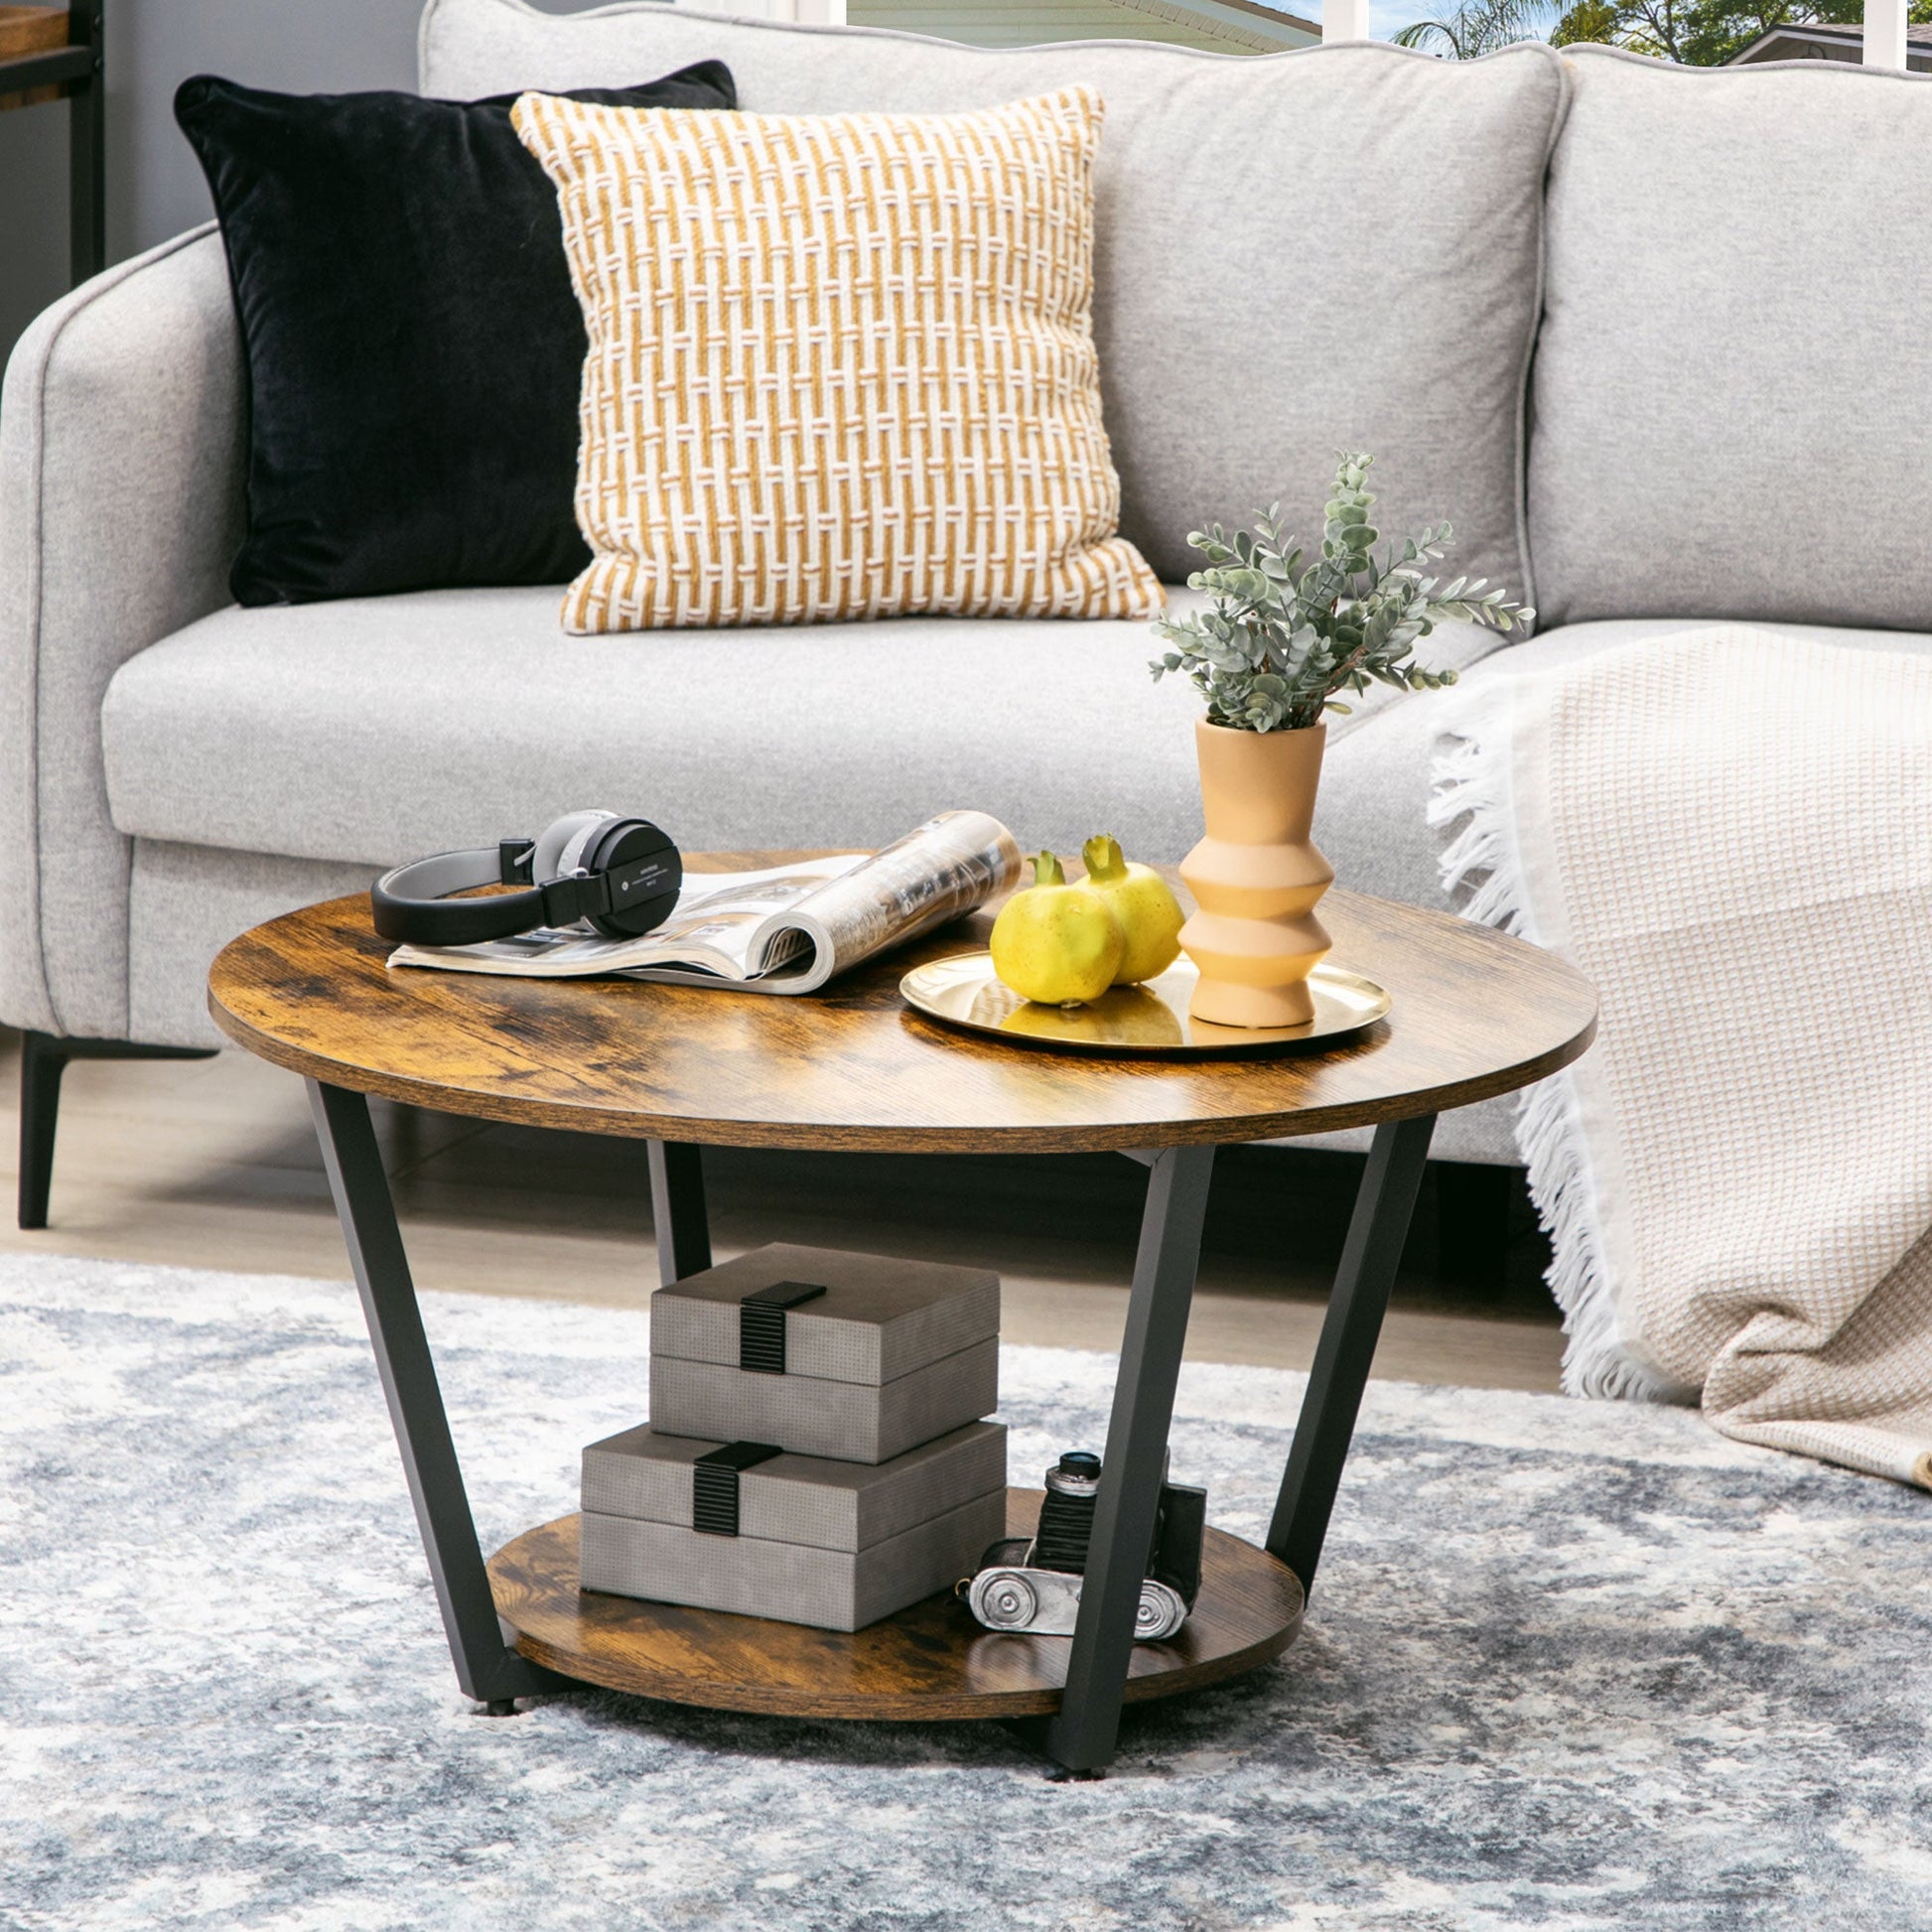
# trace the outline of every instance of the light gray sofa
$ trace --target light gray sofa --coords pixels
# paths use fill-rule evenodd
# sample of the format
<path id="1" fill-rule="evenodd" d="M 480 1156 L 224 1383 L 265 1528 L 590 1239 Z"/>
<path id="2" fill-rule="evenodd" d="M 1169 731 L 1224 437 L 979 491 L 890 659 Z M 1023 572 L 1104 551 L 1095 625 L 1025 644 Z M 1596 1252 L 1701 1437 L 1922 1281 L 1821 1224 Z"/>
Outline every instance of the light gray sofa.
<path id="1" fill-rule="evenodd" d="M 1127 532 L 1170 580 L 1189 568 L 1185 530 L 1280 498 L 1311 529 L 1337 446 L 1376 451 L 1385 530 L 1448 514 L 1460 536 L 1453 563 L 1529 593 L 1543 617 L 1528 642 L 1466 631 L 1428 640 L 1472 683 L 1712 618 L 1780 622 L 1886 647 L 1925 648 L 1932 625 L 1932 465 L 1921 429 L 1932 258 L 1919 233 L 1932 165 L 1932 98 L 1921 79 L 1826 65 L 1684 71 L 1610 53 L 1523 47 L 1465 67 L 1366 44 L 1244 60 L 1121 42 L 989 52 L 874 31 L 785 28 L 645 4 L 552 17 L 510 0 L 430 0 L 421 35 L 424 89 L 453 96 L 640 79 L 712 54 L 731 63 L 748 109 L 958 108 L 1089 80 L 1109 106 L 1098 181 L 1096 324 Z M 1149 682 L 1141 625 L 918 621 L 788 630 L 565 637 L 555 589 L 449 592 L 266 611 L 231 608 L 224 579 L 241 527 L 242 371 L 218 236 L 202 229 L 98 277 L 39 320 L 9 363 L 0 433 L 0 1018 L 44 1036 L 211 1046 L 203 980 L 217 947 L 252 921 L 363 884 L 400 857 L 497 838 L 589 802 L 650 813 L 690 847 L 878 843 L 945 805 L 993 810 L 1028 843 L 1068 847 L 1106 827 L 1140 857 L 1175 860 L 1198 833 L 1187 690 Z M 1383 692 L 1332 731 L 1316 835 L 1348 887 L 1441 904 L 1424 810 L 1438 700 Z M 1438 1155 L 1512 1164 L 1508 1112 L 1496 1105 L 1444 1120 Z"/>

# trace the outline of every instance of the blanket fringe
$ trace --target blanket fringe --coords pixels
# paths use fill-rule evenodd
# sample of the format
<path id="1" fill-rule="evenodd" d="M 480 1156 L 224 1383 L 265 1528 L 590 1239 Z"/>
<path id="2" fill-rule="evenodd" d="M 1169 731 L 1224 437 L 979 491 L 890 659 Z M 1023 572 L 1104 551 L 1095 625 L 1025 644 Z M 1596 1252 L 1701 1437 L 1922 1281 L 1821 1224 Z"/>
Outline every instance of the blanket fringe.
<path id="1" fill-rule="evenodd" d="M 1461 818 L 1468 822 L 1447 842 L 1438 860 L 1444 887 L 1466 918 L 1527 938 L 1528 913 L 1520 892 L 1520 868 L 1511 816 L 1507 756 L 1492 750 L 1497 734 L 1482 727 L 1497 716 L 1491 708 L 1466 717 L 1462 729 L 1483 735 L 1451 738 L 1440 746 L 1432 765 L 1433 786 L 1426 820 L 1431 827 L 1446 828 Z"/>
<path id="2" fill-rule="evenodd" d="M 1554 1254 L 1547 1278 L 1570 1339 L 1563 1366 L 1563 1386 L 1570 1395 L 1665 1402 L 1682 1398 L 1634 1357 L 1620 1332 L 1601 1237 L 1598 1204 L 1587 1164 L 1575 1082 L 1567 1071 L 1538 1082 L 1517 1096 L 1516 1140 L 1528 1171 L 1530 1192 Z M 1536 942 L 1538 936 L 1527 900 L 1512 802 L 1511 733 L 1506 711 L 1492 703 L 1466 710 L 1434 758 L 1428 824 L 1445 831 L 1464 821 L 1446 841 L 1438 862 L 1443 886 L 1464 916 Z"/>

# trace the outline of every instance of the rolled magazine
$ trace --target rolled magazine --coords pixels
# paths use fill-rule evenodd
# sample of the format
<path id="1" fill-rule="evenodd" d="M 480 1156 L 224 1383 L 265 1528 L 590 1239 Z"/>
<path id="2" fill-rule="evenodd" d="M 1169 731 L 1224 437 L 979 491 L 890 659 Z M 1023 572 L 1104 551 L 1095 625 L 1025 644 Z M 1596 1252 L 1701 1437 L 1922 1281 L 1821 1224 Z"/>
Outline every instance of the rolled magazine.
<path id="1" fill-rule="evenodd" d="M 863 961 L 973 910 L 1014 887 L 1023 861 L 1013 834 L 997 819 L 977 811 L 948 811 L 876 854 L 852 853 L 756 871 L 686 874 L 675 908 L 660 926 L 639 938 L 608 938 L 578 924 L 463 946 L 401 945 L 388 959 L 391 967 L 421 967 L 536 978 L 611 976 L 779 994 L 809 994 Z"/>

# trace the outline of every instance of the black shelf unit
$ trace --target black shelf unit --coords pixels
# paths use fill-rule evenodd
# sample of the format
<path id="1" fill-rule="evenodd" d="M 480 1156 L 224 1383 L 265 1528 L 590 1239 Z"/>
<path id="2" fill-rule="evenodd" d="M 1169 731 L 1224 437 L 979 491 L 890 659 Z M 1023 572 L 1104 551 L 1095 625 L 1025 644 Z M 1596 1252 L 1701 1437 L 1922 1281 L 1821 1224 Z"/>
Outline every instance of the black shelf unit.
<path id="1" fill-rule="evenodd" d="M 69 106 L 69 207 L 71 278 L 76 284 L 101 271 L 107 262 L 105 228 L 103 0 L 71 0 L 68 10 L 68 45 L 0 61 L 0 97 L 59 85 Z"/>

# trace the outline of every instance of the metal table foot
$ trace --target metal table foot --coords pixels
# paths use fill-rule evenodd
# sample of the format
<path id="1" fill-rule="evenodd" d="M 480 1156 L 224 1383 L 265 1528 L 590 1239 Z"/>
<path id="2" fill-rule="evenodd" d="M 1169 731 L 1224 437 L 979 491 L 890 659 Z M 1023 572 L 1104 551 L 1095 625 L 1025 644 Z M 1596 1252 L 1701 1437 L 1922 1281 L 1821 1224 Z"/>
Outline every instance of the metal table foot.
<path id="1" fill-rule="evenodd" d="M 1213 1150 L 1175 1149 L 1154 1156 L 1126 1339 L 1123 1346 L 1089 1562 L 1061 1713 L 1045 1725 L 1041 1746 L 1070 1776 L 1099 1775 L 1113 1753 L 1132 1646 L 1133 1605 L 1153 1536 L 1162 1469 L 1198 1255 Z M 1267 1541 L 1267 1549 L 1294 1571 L 1306 1590 L 1311 1586 L 1422 1177 L 1435 1116 L 1379 1126 L 1360 1187 Z"/>
<path id="2" fill-rule="evenodd" d="M 512 1699 L 573 1684 L 527 1661 L 509 1646 L 499 1621 L 447 1421 L 386 1178 L 364 1095 L 309 1080 L 311 1104 L 331 1185 L 355 1277 L 460 1687 L 493 1716 L 513 1711 Z"/>
<path id="3" fill-rule="evenodd" d="M 1044 1751 L 1070 1773 L 1098 1772 L 1113 1755 L 1133 1645 L 1137 1604 L 1154 1536 L 1174 1395 L 1197 1267 L 1214 1148 L 1186 1147 L 1162 1151 L 1152 1162 L 1140 1243 L 1089 1550 L 1061 1710 L 1045 1726 Z"/>
<path id="4" fill-rule="evenodd" d="M 654 1237 L 658 1256 L 660 1285 L 666 1287 L 713 1266 L 700 1145 L 649 1141 L 647 1151 Z"/>
<path id="5" fill-rule="evenodd" d="M 1435 1121 L 1434 1115 L 1381 1125 L 1376 1129 L 1291 1448 L 1266 1547 L 1296 1573 L 1306 1592 L 1311 1592 L 1364 1390 L 1418 1193 Z"/>

